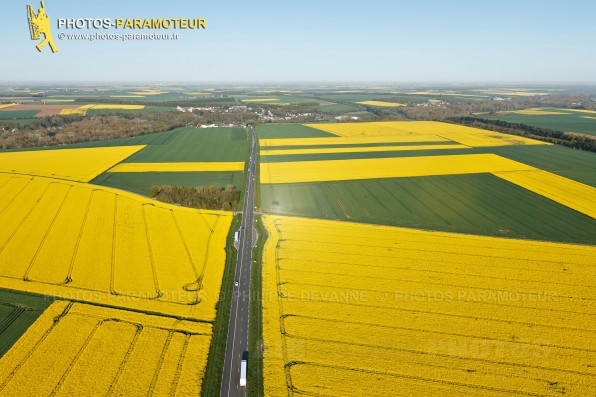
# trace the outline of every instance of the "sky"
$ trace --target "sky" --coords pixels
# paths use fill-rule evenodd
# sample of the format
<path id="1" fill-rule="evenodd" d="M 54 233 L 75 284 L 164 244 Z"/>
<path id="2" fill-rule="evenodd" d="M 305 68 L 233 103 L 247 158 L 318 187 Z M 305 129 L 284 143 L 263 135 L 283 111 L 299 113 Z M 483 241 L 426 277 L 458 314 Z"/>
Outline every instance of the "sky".
<path id="1" fill-rule="evenodd" d="M 61 82 L 137 82 L 369 82 L 596 82 L 596 0 L 541 1 L 526 0 L 472 1 L 419 1 L 285 0 L 248 1 L 160 0 L 46 0 L 46 10 L 51 19 L 52 32 L 60 51 L 53 55 L 47 46 L 40 55 L 34 46 L 39 43 L 30 39 L 26 15 L 26 4 L 39 8 L 39 0 L 12 0 L 0 2 L 0 41 L 2 56 L 0 63 L 0 81 L 10 83 L 34 81 Z M 115 30 L 57 30 L 56 18 L 207 18 L 207 30 L 179 30 L 181 39 L 174 41 L 87 41 L 57 40 L 58 33 L 123 33 Z M 131 33 L 156 33 L 151 31 L 134 31 Z"/>

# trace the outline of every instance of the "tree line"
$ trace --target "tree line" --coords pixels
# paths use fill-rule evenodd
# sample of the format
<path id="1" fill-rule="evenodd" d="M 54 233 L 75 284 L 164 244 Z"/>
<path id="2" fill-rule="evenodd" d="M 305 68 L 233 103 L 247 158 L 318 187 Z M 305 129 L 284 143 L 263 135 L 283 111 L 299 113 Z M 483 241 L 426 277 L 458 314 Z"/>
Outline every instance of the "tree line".
<path id="1" fill-rule="evenodd" d="M 456 124 L 504 133 L 521 136 L 551 143 L 558 144 L 576 149 L 596 152 L 596 139 L 588 136 L 540 128 L 518 123 L 513 123 L 500 120 L 495 120 L 472 117 L 458 117 L 446 120 Z"/>
<path id="2" fill-rule="evenodd" d="M 231 211 L 237 208 L 240 197 L 240 191 L 236 190 L 234 186 L 228 185 L 224 188 L 217 185 L 201 186 L 196 187 L 182 186 L 155 185 L 150 188 L 149 196 L 163 202 L 194 208 L 202 209 L 221 210 Z"/>

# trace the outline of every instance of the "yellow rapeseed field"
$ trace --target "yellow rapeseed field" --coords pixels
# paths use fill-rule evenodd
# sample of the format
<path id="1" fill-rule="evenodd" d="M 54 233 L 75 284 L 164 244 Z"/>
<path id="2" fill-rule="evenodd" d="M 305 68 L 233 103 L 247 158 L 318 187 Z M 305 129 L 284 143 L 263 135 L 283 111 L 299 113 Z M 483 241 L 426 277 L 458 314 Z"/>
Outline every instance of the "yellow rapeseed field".
<path id="1" fill-rule="evenodd" d="M 16 106 L 16 104 L 0 104 L 0 109 L 7 108 L 12 106 Z"/>
<path id="2" fill-rule="evenodd" d="M 0 172 L 44 176 L 55 178 L 86 182 L 91 180 L 111 167 L 145 147 L 139 144 L 138 146 L 103 147 L 93 148 L 45 150 L 16 152 L 0 153 Z"/>
<path id="3" fill-rule="evenodd" d="M 545 92 L 535 92 L 515 90 L 482 90 L 481 92 L 488 94 L 494 95 L 515 96 L 526 97 L 541 96 L 550 95 L 549 93 Z"/>
<path id="4" fill-rule="evenodd" d="M 355 103 L 366 105 L 376 106 L 383 107 L 397 107 L 408 106 L 405 104 L 391 102 L 379 101 L 363 101 L 361 102 L 357 102 Z"/>
<path id="5" fill-rule="evenodd" d="M 395 146 L 355 147 L 331 148 L 298 149 L 266 150 L 261 150 L 260 154 L 264 156 L 282 155 L 305 154 L 338 153 L 349 153 L 372 152 L 403 151 L 432 150 L 465 149 L 469 148 L 468 146 L 456 144 L 446 144 L 444 145 L 409 145 Z"/>
<path id="6" fill-rule="evenodd" d="M 400 136 L 406 134 L 421 134 L 426 136 L 433 135 L 465 145 L 473 147 L 483 147 L 513 145 L 542 145 L 547 143 L 527 138 L 474 128 L 446 123 L 430 121 L 406 121 L 402 122 L 376 122 L 354 123 L 307 124 L 307 126 L 325 131 L 340 136 Z"/>
<path id="7" fill-rule="evenodd" d="M 40 177 L 0 174 L 0 287 L 78 300 L 204 320 L 213 320 L 225 263 L 225 246 L 232 215 L 221 211 L 196 210 L 162 203 L 116 189 Z"/>
<path id="8" fill-rule="evenodd" d="M 86 115 L 88 110 L 94 109 L 97 110 L 103 110 L 107 109 L 112 110 L 140 110 L 144 109 L 145 105 L 120 105 L 100 104 L 95 105 L 84 105 L 80 107 L 73 109 L 65 109 L 61 110 L 60 115 Z"/>
<path id="9" fill-rule="evenodd" d="M 589 119 L 593 119 L 596 120 L 596 117 L 586 116 L 581 116 L 581 118 Z"/>
<path id="10" fill-rule="evenodd" d="M 144 109 L 145 105 L 121 105 L 123 104 L 117 105 L 99 104 L 97 105 L 87 105 L 86 104 L 85 109 L 112 109 L 133 110 L 140 110 Z"/>
<path id="11" fill-rule="evenodd" d="M 596 188 L 543 170 L 535 170 L 531 171 L 499 172 L 494 172 L 495 175 L 510 182 L 541 195 L 591 217 L 596 219 Z"/>
<path id="12" fill-rule="evenodd" d="M 556 110 L 557 111 L 550 110 L 546 110 L 542 108 L 531 108 L 529 109 L 520 110 L 512 111 L 508 111 L 498 112 L 501 113 L 510 113 L 524 115 L 562 115 L 571 114 L 568 112 L 563 112 Z"/>
<path id="13" fill-rule="evenodd" d="M 417 95 L 438 96 L 449 96 L 468 97 L 476 97 L 479 95 L 469 94 L 464 94 L 452 92 L 440 91 L 418 91 L 414 92 L 407 92 L 404 94 L 413 95 Z"/>
<path id="14" fill-rule="evenodd" d="M 180 396 L 199 395 L 207 359 L 212 330 L 209 324 L 185 321 L 64 301 L 55 301 L 0 360 L 0 394 L 8 396 L 50 396 L 131 395 Z"/>
<path id="15" fill-rule="evenodd" d="M 596 346 L 595 267 L 596 247 L 487 237 L 331 221 L 266 215 L 262 218 L 269 235 L 264 249 L 263 266 L 263 297 L 264 377 L 265 395 L 386 396 L 404 395 L 425 396 L 451 396 L 556 395 L 581 396 L 596 395 Z"/>
<path id="16" fill-rule="evenodd" d="M 292 183 L 385 178 L 459 174 L 482 173 L 503 171 L 534 170 L 536 168 L 493 154 L 471 154 L 467 155 L 449 155 L 385 158 L 314 161 L 281 162 L 261 163 L 261 183 L 265 184 L 280 183 Z"/>
<path id="17" fill-rule="evenodd" d="M 564 109 L 565 111 L 581 113 L 596 114 L 596 112 L 595 110 L 591 110 L 575 109 Z"/>
<path id="18" fill-rule="evenodd" d="M 400 134 L 395 133 L 390 136 L 359 136 L 337 137 L 311 138 L 282 138 L 260 139 L 258 144 L 262 147 L 293 146 L 303 146 L 349 145 L 370 144 L 393 143 L 436 142 L 452 143 L 448 140 L 434 135 L 428 135 L 416 134 L 408 132 L 404 132 Z"/>
<path id="19" fill-rule="evenodd" d="M 137 91 L 129 92 L 129 94 L 138 95 L 156 95 L 169 93 L 164 91 L 158 90 L 143 90 L 141 91 Z"/>
<path id="20" fill-rule="evenodd" d="M 117 165 L 108 171 L 113 173 L 132 172 L 201 172 L 226 171 L 244 171 L 244 162 L 175 162 L 157 163 L 153 163 L 122 163 Z"/>
<path id="21" fill-rule="evenodd" d="M 361 137 L 386 136 L 384 137 L 409 135 L 414 133 L 406 129 L 400 128 L 395 122 L 365 122 L 361 123 L 328 123 L 306 124 L 306 126 L 328 132 L 338 136 L 347 137 Z M 434 135 L 434 132 L 430 132 L 425 135 Z"/>
<path id="22" fill-rule="evenodd" d="M 266 102 L 279 101 L 279 98 L 260 98 L 256 99 L 243 99 L 240 101 L 248 103 L 255 102 Z"/>

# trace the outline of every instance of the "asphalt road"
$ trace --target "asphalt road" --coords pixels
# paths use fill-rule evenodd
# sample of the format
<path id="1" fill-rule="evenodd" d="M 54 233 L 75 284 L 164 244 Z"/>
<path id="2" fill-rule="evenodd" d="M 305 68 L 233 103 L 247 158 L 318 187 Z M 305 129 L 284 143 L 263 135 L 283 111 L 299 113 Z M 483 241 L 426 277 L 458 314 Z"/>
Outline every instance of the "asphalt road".
<path id="1" fill-rule="evenodd" d="M 248 337 L 250 293 L 250 284 L 252 253 L 254 238 L 254 198 L 256 163 L 256 140 L 253 128 L 248 126 L 250 145 L 250 159 L 247 171 L 246 191 L 242 213 L 243 215 L 239 240 L 237 261 L 235 275 L 235 282 L 238 282 L 238 286 L 234 286 L 230 320 L 228 329 L 224 368 L 221 387 L 221 396 L 246 396 L 246 387 L 239 387 L 240 375 L 240 365 L 243 353 L 248 350 Z"/>

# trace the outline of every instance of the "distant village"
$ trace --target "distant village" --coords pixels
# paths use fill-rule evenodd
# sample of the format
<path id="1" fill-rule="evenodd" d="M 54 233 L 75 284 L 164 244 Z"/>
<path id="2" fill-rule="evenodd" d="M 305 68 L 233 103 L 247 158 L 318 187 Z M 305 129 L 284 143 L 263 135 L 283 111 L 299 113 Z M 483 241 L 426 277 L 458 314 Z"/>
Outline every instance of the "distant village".
<path id="1" fill-rule="evenodd" d="M 309 112 L 303 113 L 296 113 L 288 112 L 279 116 L 274 114 L 270 109 L 259 107 L 255 108 L 244 105 L 235 105 L 233 106 L 217 106 L 195 107 L 187 107 L 177 106 L 175 110 L 185 113 L 202 112 L 217 113 L 221 114 L 222 113 L 245 112 L 255 115 L 261 122 L 283 122 L 297 119 L 312 118 L 315 120 L 325 120 L 325 117 L 316 113 Z M 244 125 L 239 122 L 234 122 L 230 123 L 206 124 L 198 126 L 198 128 L 234 127 L 240 127 Z"/>

